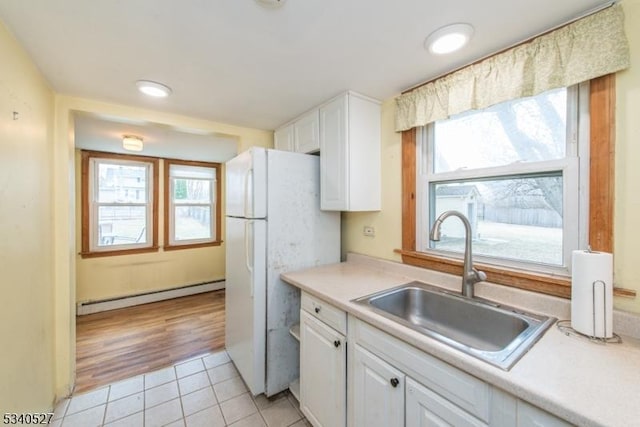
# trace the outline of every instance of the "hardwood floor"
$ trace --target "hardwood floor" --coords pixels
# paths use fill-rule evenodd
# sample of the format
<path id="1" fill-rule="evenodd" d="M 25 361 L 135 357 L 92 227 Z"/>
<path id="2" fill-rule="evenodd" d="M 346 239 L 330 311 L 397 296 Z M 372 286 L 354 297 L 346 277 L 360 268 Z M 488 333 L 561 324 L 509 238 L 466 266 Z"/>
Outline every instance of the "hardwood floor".
<path id="1" fill-rule="evenodd" d="M 211 292 L 164 301 L 77 317 L 76 322 L 76 383 L 75 392 L 85 391 L 123 379 L 162 368 L 192 357 L 224 348 L 225 310 L 225 290 Z"/>

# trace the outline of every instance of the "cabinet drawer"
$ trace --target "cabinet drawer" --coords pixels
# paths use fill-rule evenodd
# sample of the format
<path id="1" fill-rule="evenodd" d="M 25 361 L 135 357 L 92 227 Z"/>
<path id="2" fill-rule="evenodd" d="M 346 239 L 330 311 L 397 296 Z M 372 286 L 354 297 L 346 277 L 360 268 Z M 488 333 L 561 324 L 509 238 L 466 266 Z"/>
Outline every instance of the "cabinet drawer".
<path id="1" fill-rule="evenodd" d="M 366 348 L 406 374 L 461 408 L 483 421 L 488 423 L 490 414 L 491 387 L 486 383 L 444 362 L 439 360 L 404 342 L 362 321 L 352 318 L 350 327 L 357 344 Z"/>
<path id="2" fill-rule="evenodd" d="M 301 299 L 301 307 L 310 314 L 342 334 L 346 336 L 347 330 L 347 316 L 345 312 L 323 301 L 303 292 Z"/>

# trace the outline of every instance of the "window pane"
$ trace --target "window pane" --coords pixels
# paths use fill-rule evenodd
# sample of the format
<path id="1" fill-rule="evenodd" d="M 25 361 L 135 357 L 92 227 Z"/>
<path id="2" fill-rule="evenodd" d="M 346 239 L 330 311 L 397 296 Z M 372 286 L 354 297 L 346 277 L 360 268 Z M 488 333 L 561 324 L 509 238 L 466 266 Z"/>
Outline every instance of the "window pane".
<path id="1" fill-rule="evenodd" d="M 178 204 L 189 203 L 211 203 L 211 182 L 213 181 L 207 180 L 173 178 L 173 193 L 174 203 Z"/>
<path id="2" fill-rule="evenodd" d="M 146 191 L 147 179 L 147 169 L 145 166 L 131 165 L 122 165 L 107 163 L 98 163 L 98 191 L 97 198 L 99 203 L 146 203 L 147 199 Z"/>
<path id="3" fill-rule="evenodd" d="M 175 241 L 201 239 L 212 239 L 211 228 L 211 208 L 198 206 L 176 206 L 174 211 Z"/>
<path id="4" fill-rule="evenodd" d="M 170 164 L 170 177 L 192 178 L 209 179 L 214 179 L 216 170 L 215 168 L 205 167 L 186 165 L 174 164 Z"/>
<path id="5" fill-rule="evenodd" d="M 536 176 L 440 184 L 436 183 L 431 184 L 430 189 L 432 213 L 430 217 L 430 225 L 443 211 L 456 210 L 464 214 L 471 222 L 474 255 L 484 255 L 522 261 L 559 265 L 563 265 L 562 190 L 563 186 L 561 171 L 551 176 Z M 449 218 L 441 225 L 442 237 L 440 242 L 430 242 L 430 248 L 464 253 L 464 226 L 458 218 Z"/>
<path id="6" fill-rule="evenodd" d="M 146 207 L 142 206 L 100 206 L 98 209 L 98 247 L 114 245 L 133 244 L 137 245 L 147 243 L 146 232 Z"/>
<path id="7" fill-rule="evenodd" d="M 520 161 L 529 162 L 559 159 L 565 156 L 567 125 L 567 88 L 560 88 L 532 97 L 501 103 L 483 110 L 466 112 L 455 116 L 447 120 L 436 122 L 434 126 L 434 173 L 466 169 L 471 169 L 501 166 Z"/>

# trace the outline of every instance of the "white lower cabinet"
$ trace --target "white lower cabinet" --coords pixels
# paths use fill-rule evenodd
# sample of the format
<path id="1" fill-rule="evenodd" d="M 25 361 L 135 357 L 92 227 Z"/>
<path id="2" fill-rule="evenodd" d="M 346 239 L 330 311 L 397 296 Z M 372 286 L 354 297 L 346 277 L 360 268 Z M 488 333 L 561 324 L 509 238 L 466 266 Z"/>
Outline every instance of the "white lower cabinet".
<path id="1" fill-rule="evenodd" d="M 304 310 L 301 310 L 300 339 L 300 408 L 307 419 L 316 427 L 340 427 L 345 426 L 346 420 L 346 342 L 344 335 L 336 331 Z"/>
<path id="2" fill-rule="evenodd" d="M 354 347 L 352 367 L 353 371 L 353 395 L 354 427 L 400 427 L 404 426 L 405 377 L 403 373 L 356 344 Z"/>
<path id="3" fill-rule="evenodd" d="M 568 427 L 572 425 L 558 418 L 553 415 L 523 401 L 519 400 L 517 404 L 517 427 Z"/>
<path id="4" fill-rule="evenodd" d="M 485 426 L 504 427 L 566 427 L 570 424 L 545 411 L 519 399 L 420 350 L 368 324 L 317 298 L 303 292 L 301 300 L 300 331 L 300 409 L 314 427 L 429 427 L 435 426 L 474 427 Z"/>
<path id="5" fill-rule="evenodd" d="M 564 421 L 442 361 L 350 315 L 348 321 L 349 358 L 348 363 L 348 389 L 349 427 L 389 426 L 426 427 L 438 426 L 469 427 L 489 426 L 502 427 L 562 427 L 570 425 Z"/>
<path id="6" fill-rule="evenodd" d="M 487 426 L 485 424 L 437 394 L 409 378 L 406 380 L 406 427 L 428 427 L 435 426 L 442 427 L 446 426 L 459 427 L 472 427 Z"/>

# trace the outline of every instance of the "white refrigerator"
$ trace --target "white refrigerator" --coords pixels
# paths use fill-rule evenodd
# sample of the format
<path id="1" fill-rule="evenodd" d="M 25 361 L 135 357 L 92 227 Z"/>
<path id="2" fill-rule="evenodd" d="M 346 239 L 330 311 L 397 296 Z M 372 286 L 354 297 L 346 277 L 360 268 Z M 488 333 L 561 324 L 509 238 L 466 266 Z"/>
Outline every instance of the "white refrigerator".
<path id="1" fill-rule="evenodd" d="M 300 298 L 299 290 L 283 282 L 279 277 L 281 273 L 303 268 L 338 262 L 340 258 L 340 213 L 320 211 L 319 160 L 317 156 L 252 147 L 226 163 L 226 323 L 225 334 L 227 351 L 253 395 L 262 393 L 271 396 L 287 388 L 299 375 L 299 344 L 289 333 L 290 327 L 299 322 Z"/>

